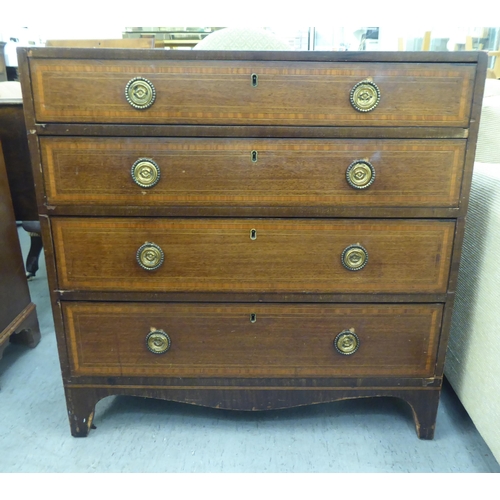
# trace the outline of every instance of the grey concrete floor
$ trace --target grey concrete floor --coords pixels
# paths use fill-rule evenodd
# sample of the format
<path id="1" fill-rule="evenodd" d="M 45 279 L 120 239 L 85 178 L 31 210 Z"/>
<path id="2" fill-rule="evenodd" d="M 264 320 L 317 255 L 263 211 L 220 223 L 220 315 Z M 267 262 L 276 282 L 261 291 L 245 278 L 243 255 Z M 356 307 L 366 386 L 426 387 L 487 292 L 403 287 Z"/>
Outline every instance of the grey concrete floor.
<path id="1" fill-rule="evenodd" d="M 446 384 L 442 394 L 434 441 L 422 441 L 417 438 L 409 406 L 401 401 L 387 398 L 346 401 L 279 411 L 244 413 L 202 408 L 170 402 L 120 396 L 107 398 L 97 404 L 94 422 L 97 428 L 86 438 L 74 438 L 70 435 L 49 300 L 44 259 L 42 255 L 40 271 L 30 285 L 32 299 L 37 306 L 43 341 L 33 350 L 10 344 L 0 362 L 0 472 L 357 472 L 500 472 L 500 467 L 476 429 L 450 386 Z M 27 234 L 19 229 L 23 249 L 26 253 L 30 241 Z"/>

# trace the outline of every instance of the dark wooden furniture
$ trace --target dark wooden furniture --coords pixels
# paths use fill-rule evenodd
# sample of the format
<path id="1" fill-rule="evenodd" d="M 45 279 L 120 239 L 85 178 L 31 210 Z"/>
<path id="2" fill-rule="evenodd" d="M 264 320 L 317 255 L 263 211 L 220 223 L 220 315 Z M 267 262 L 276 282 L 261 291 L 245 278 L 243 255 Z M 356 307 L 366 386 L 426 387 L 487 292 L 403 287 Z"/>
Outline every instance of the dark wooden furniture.
<path id="1" fill-rule="evenodd" d="M 39 258 L 42 248 L 42 243 L 40 225 L 38 221 L 38 213 L 33 175 L 31 165 L 24 115 L 22 97 L 16 98 L 0 98 L 0 140 L 3 145 L 5 163 L 14 212 L 15 220 L 23 222 L 23 227 L 30 233 L 31 245 L 26 261 L 26 275 L 30 278 L 35 276 L 39 266 Z M 19 85 L 17 81 L 8 84 Z"/>
<path id="2" fill-rule="evenodd" d="M 44 49 L 21 50 L 19 54 L 30 140 L 61 364 L 72 434 L 85 437 L 91 427 L 96 402 L 109 395 L 121 394 L 160 398 L 235 410 L 265 410 L 350 398 L 388 396 L 402 398 L 412 407 L 419 438 L 433 438 L 469 192 L 486 67 L 485 53 L 166 52 L 161 51 Z"/>
<path id="3" fill-rule="evenodd" d="M 22 100 L 18 101 L 0 101 L 0 138 L 2 142 L 5 162 L 7 170 L 7 176 L 11 193 L 15 217 L 19 221 L 38 221 L 38 215 L 35 190 L 28 145 L 27 134 L 25 123 Z"/>
<path id="4" fill-rule="evenodd" d="M 1 144 L 0 142 L 0 278 L 0 359 L 9 342 L 22 343 L 34 348 L 40 342 L 40 333 L 36 311 L 36 306 L 32 303 L 28 286 L 25 275 L 22 256 L 6 173 Z"/>

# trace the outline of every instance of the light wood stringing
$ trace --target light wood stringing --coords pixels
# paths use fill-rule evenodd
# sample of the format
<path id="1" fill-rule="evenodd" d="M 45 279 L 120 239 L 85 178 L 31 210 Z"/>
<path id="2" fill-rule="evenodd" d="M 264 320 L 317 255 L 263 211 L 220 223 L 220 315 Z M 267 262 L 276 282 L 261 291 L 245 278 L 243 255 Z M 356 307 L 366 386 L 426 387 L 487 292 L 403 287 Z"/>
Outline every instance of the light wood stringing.
<path id="1" fill-rule="evenodd" d="M 59 285 L 61 290 L 140 291 L 315 292 L 346 293 L 441 293 L 447 290 L 455 221 L 409 220 L 358 220 L 340 219 L 325 221 L 310 219 L 195 219 L 75 218 L 53 217 L 52 221 Z M 165 263 L 156 271 L 145 271 L 136 263 L 136 252 L 144 242 L 153 242 L 161 247 L 165 255 Z M 345 269 L 341 263 L 341 255 L 346 246 L 359 243 L 368 250 L 369 260 L 365 268 L 355 272 Z M 250 240 L 250 229 L 257 230 L 257 240 Z"/>
<path id="2" fill-rule="evenodd" d="M 48 203 L 55 205 L 80 205 L 95 204 L 119 206 L 208 206 L 212 205 L 303 206 L 458 207 L 466 140 L 331 140 L 269 139 L 123 138 L 41 137 L 40 143 Z M 151 158 L 161 169 L 160 182 L 152 188 L 142 189 L 133 182 L 130 172 L 133 163 L 140 158 Z M 346 169 L 354 160 L 367 159 L 376 170 L 375 183 L 367 189 L 355 190 L 346 181 Z M 250 160 L 253 149 L 258 152 L 257 163 Z"/>
<path id="3" fill-rule="evenodd" d="M 413 126 L 468 127 L 475 70 L 475 64 L 391 63 L 242 61 L 157 61 L 153 64 L 144 61 L 56 59 L 35 59 L 30 60 L 36 120 L 40 122 L 84 123 L 117 123 L 255 125 Z M 152 107 L 145 110 L 136 110 L 127 103 L 123 90 L 130 79 L 141 76 L 150 80 L 156 88 L 156 100 Z M 370 113 L 357 112 L 350 104 L 349 97 L 352 86 L 370 77 L 381 89 L 381 103 Z M 257 88 L 250 85 L 253 72 L 259 75 Z"/>
<path id="4" fill-rule="evenodd" d="M 120 376 L 231 377 L 261 377 L 396 376 L 412 376 L 427 377 L 433 375 L 443 304 L 359 305 L 281 305 L 247 304 L 232 305 L 218 304 L 162 304 L 128 303 L 126 309 L 120 303 L 106 303 L 64 302 L 63 309 L 68 335 L 72 370 L 75 375 Z M 332 345 L 337 333 L 353 327 L 360 340 L 360 346 L 357 352 L 349 356 L 338 354 Z M 171 347 L 166 353 L 159 355 L 148 352 L 144 339 L 151 329 L 162 329 L 171 337 Z M 252 324 L 249 319 L 251 313 L 255 313 L 257 320 Z"/>

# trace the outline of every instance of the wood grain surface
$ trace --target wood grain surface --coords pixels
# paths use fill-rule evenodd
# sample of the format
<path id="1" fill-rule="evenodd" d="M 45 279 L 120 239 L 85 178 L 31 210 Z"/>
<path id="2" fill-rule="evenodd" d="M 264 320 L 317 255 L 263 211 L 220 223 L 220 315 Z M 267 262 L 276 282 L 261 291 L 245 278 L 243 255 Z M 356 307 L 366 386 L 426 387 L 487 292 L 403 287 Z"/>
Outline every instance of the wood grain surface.
<path id="1" fill-rule="evenodd" d="M 40 122 L 96 123 L 231 124 L 291 125 L 388 126 L 468 126 L 475 71 L 474 64 L 344 63 L 257 61 L 156 61 L 153 65 L 147 60 L 142 61 L 62 59 L 31 59 L 30 63 L 36 120 Z M 156 100 L 150 108 L 139 111 L 128 104 L 124 94 L 126 84 L 136 76 L 151 80 L 156 90 Z M 350 92 L 354 85 L 366 79 L 373 79 L 380 89 L 381 99 L 377 108 L 367 113 L 358 112 L 350 104 Z M 258 87 L 252 87 L 251 74 L 258 74 Z"/>
<path id="2" fill-rule="evenodd" d="M 15 104 L 6 104 L 0 103 L 0 135 L 7 174 L 14 212 L 17 221 L 33 221 L 38 220 L 38 215 L 34 181 L 33 176 L 22 102 Z"/>
<path id="3" fill-rule="evenodd" d="M 35 306 L 31 300 L 30 292 L 26 278 L 24 263 L 8 181 L 6 168 L 2 151 L 2 142 L 0 141 L 0 272 L 0 360 L 6 347 L 11 342 L 23 343 L 35 348 L 40 340 L 40 331 Z"/>
<path id="4" fill-rule="evenodd" d="M 47 270 L 72 435 L 85 437 L 91 428 L 95 404 L 104 396 L 119 394 L 159 398 L 221 408 L 253 411 L 327 402 L 352 397 L 398 396 L 411 405 L 419 438 L 433 438 L 470 186 L 488 55 L 481 52 L 439 52 L 172 51 L 105 49 L 21 48 L 18 53 L 28 135 L 47 257 Z M 153 82 L 157 99 L 148 110 L 136 110 L 126 102 L 125 85 L 138 75 Z M 351 106 L 349 96 L 354 84 L 369 78 L 381 89 L 381 101 L 373 111 L 361 114 Z M 377 171 L 374 185 L 356 192 L 345 182 L 346 167 L 357 158 L 370 161 Z M 150 190 L 135 186 L 129 171 L 138 158 L 154 159 L 161 169 L 161 181 Z M 156 271 L 144 271 L 137 262 L 137 249 L 147 241 L 161 246 L 166 259 Z M 356 273 L 342 267 L 341 252 L 351 244 L 360 244 L 368 251 L 368 264 Z M 337 333 L 352 327 L 362 342 L 352 357 L 339 355 L 331 345 Z M 172 339 L 170 351 L 160 356 L 146 350 L 145 337 L 152 328 L 164 329 Z M 251 74 L 258 74 L 258 86 L 251 86 Z M 250 160 L 253 149 L 259 154 L 257 163 Z"/>
<path id="5" fill-rule="evenodd" d="M 2 143 L 0 143 L 0 261 L 0 331 L 4 330 L 31 302 L 30 293 L 26 277 L 23 259 L 9 187 L 5 164 L 2 152 Z"/>
<path id="6" fill-rule="evenodd" d="M 431 293 L 444 292 L 447 288 L 450 261 L 455 225 L 454 221 L 344 220 L 319 221 L 315 220 L 260 219 L 248 220 L 222 219 L 159 219 L 53 218 L 52 223 L 60 289 L 106 291 L 167 291 L 286 292 Z M 166 256 L 163 265 L 155 271 L 144 271 L 136 261 L 137 249 L 148 241 L 160 246 Z M 368 265 L 359 271 L 349 271 L 341 264 L 341 255 L 345 248 L 358 242 L 368 251 Z M 257 230 L 257 240 L 250 240 L 251 229 Z"/>
<path id="7" fill-rule="evenodd" d="M 466 140 L 354 140 L 246 139 L 143 138 L 41 137 L 40 142 L 48 204 L 57 205 L 156 206 L 283 206 L 452 207 L 458 207 Z M 155 161 L 161 172 L 160 182 L 152 188 L 141 188 L 132 180 L 131 167 L 140 157 Z M 355 160 L 368 160 L 375 168 L 375 181 L 368 189 L 354 189 L 346 182 L 346 170 Z M 252 161 L 251 151 L 257 152 L 256 161 Z"/>
<path id="8" fill-rule="evenodd" d="M 71 361 L 74 375 L 120 376 L 241 377 L 361 376 L 366 375 L 376 376 L 391 375 L 428 377 L 433 375 L 442 308 L 442 304 L 366 305 L 325 305 L 199 304 L 91 303 L 63 303 L 63 313 L 68 329 Z M 339 332 L 352 328 L 360 339 L 359 349 L 349 356 L 338 354 L 332 343 Z M 152 330 L 164 330 L 171 338 L 171 348 L 163 354 L 153 354 L 146 347 L 145 337 Z M 256 323 L 251 323 L 249 317 L 252 313 L 256 314 Z"/>

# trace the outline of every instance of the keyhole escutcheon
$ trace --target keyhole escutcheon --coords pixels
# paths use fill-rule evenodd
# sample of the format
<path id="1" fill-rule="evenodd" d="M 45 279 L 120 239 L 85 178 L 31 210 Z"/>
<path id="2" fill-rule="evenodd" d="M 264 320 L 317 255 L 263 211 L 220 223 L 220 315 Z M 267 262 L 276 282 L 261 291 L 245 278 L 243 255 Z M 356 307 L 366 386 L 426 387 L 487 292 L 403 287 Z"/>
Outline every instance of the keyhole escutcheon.
<path id="1" fill-rule="evenodd" d="M 254 73 L 251 76 L 251 84 L 253 87 L 257 87 L 258 85 L 258 75 Z"/>
<path id="2" fill-rule="evenodd" d="M 252 240 L 256 240 L 257 236 L 257 234 L 256 229 L 251 229 L 250 232 L 250 239 Z"/>
<path id="3" fill-rule="evenodd" d="M 258 158 L 258 152 L 256 150 L 252 150 L 254 151 L 251 151 L 251 161 L 255 163 L 257 162 Z"/>

